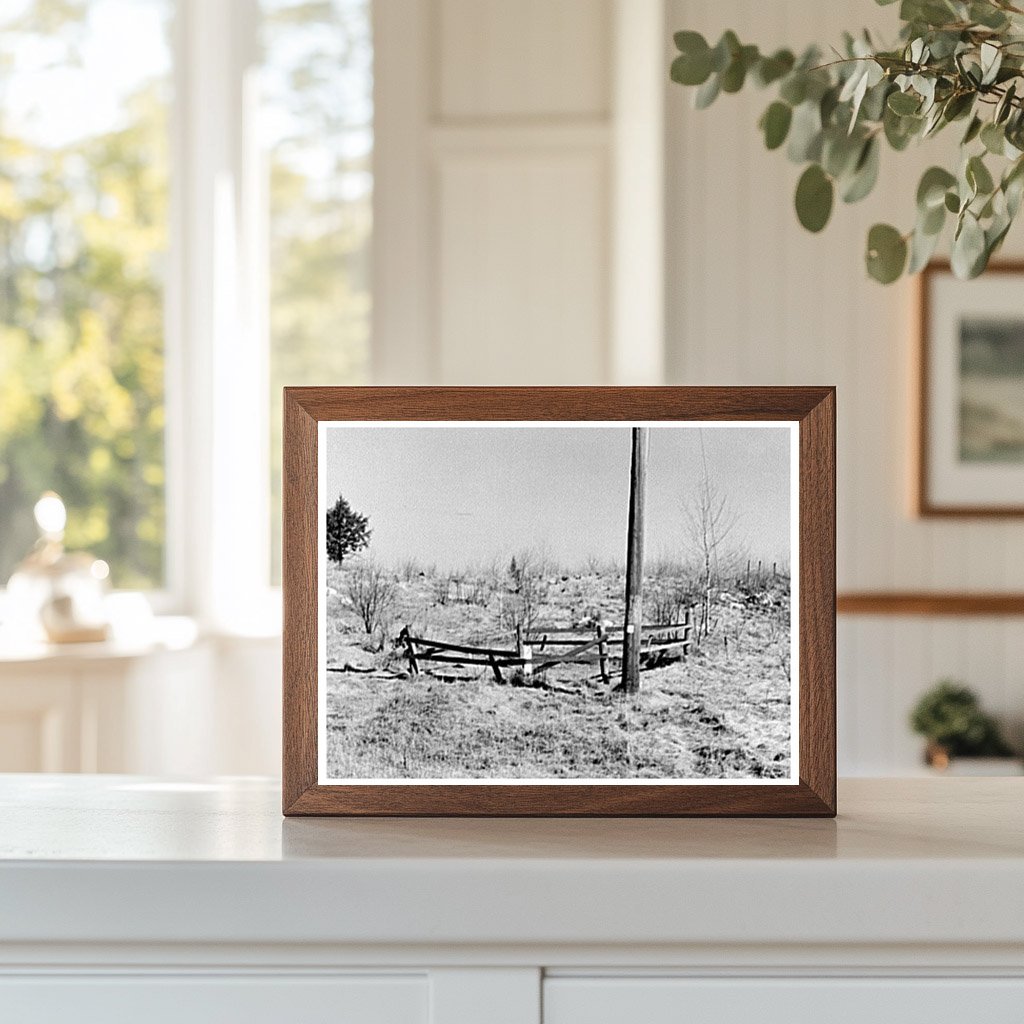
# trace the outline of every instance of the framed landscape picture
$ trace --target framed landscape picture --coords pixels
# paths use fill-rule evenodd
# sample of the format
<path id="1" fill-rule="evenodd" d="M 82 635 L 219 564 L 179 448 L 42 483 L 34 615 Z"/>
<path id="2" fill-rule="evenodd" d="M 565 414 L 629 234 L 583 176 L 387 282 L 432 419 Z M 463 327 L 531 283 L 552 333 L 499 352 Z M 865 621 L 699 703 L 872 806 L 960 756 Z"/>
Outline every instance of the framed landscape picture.
<path id="1" fill-rule="evenodd" d="M 991 264 L 983 277 L 969 281 L 958 281 L 947 264 L 937 263 L 927 267 L 920 280 L 918 426 L 916 507 L 921 516 L 1024 516 L 1024 264 Z"/>
<path id="2" fill-rule="evenodd" d="M 284 395 L 284 810 L 286 814 L 413 815 L 831 815 L 835 814 L 835 574 L 834 391 L 826 388 L 289 388 Z"/>

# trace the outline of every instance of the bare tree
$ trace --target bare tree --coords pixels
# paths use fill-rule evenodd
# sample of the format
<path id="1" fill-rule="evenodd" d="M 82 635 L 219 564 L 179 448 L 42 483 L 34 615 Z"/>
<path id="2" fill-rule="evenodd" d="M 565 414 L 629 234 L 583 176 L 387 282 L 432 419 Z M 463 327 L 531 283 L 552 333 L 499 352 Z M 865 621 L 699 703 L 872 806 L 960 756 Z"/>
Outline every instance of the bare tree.
<path id="1" fill-rule="evenodd" d="M 697 491 L 686 511 L 691 537 L 697 548 L 701 559 L 701 608 L 698 623 L 698 635 L 708 636 L 710 631 L 711 595 L 713 586 L 720 577 L 720 558 L 723 544 L 735 528 L 739 517 L 729 507 L 726 497 L 720 493 L 709 472 L 703 430 L 700 430 L 701 476 Z"/>
<path id="2" fill-rule="evenodd" d="M 383 626 L 394 602 L 395 586 L 388 574 L 380 567 L 368 561 L 353 567 L 349 574 L 347 582 L 347 593 L 368 634 L 373 634 L 379 627 Z"/>
<path id="3" fill-rule="evenodd" d="M 505 592 L 500 596 L 499 620 L 506 629 L 513 632 L 519 629 L 529 631 L 538 621 L 541 606 L 548 596 L 548 590 L 542 575 L 544 556 L 532 551 L 524 551 L 513 557 L 507 571 Z"/>

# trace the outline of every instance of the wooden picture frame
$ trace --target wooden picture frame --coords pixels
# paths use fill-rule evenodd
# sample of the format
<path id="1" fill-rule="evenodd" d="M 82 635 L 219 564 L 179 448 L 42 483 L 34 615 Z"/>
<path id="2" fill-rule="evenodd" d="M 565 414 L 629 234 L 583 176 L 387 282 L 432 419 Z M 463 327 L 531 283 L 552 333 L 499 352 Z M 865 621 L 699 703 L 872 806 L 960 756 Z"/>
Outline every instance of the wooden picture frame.
<path id="1" fill-rule="evenodd" d="M 835 816 L 835 391 L 831 387 L 473 388 L 417 387 L 305 387 L 284 389 L 283 601 L 284 605 L 283 718 L 283 812 L 287 815 L 413 816 Z M 503 425 L 542 427 L 633 426 L 635 475 L 637 424 L 648 424 L 653 431 L 668 427 L 729 426 L 745 429 L 790 427 L 789 514 L 798 557 L 793 575 L 792 666 L 792 776 L 780 781 L 762 779 L 701 785 L 685 780 L 624 779 L 605 784 L 556 779 L 520 779 L 514 784 L 491 784 L 485 779 L 430 779 L 427 784 L 395 780 L 322 781 L 320 773 L 320 553 L 323 548 L 320 437 L 356 426 Z M 629 659 L 628 625 L 620 640 L 623 662 Z M 630 489 L 630 520 L 634 509 L 634 491 Z"/>
<path id="2" fill-rule="evenodd" d="M 1018 459 L 1017 465 L 987 463 L 982 455 L 973 464 L 963 461 L 964 437 L 969 428 L 963 416 L 963 393 L 959 393 L 960 413 L 952 408 L 958 397 L 952 377 L 957 372 L 961 389 L 965 386 L 962 366 L 957 368 L 949 320 L 951 314 L 961 316 L 961 347 L 964 343 L 963 332 L 969 316 L 987 318 L 994 296 L 1005 288 L 1007 309 L 1020 305 L 1018 297 L 1009 290 L 1007 277 L 1017 277 L 1016 288 L 1024 284 L 1024 261 L 1000 261 L 991 263 L 982 278 L 964 282 L 956 280 L 947 261 L 934 261 L 923 270 L 917 281 L 917 325 L 915 378 L 917 397 L 914 446 L 913 510 L 920 518 L 1004 518 L 1024 516 L 1024 498 L 1005 495 L 1006 481 L 1013 477 L 1016 492 L 1024 496 L 1024 460 Z M 951 434 L 959 423 L 961 466 L 956 467 L 955 440 Z M 1024 307 L 1012 316 L 1024 333 Z M 1007 314 L 996 306 L 990 318 L 996 320 Z"/>

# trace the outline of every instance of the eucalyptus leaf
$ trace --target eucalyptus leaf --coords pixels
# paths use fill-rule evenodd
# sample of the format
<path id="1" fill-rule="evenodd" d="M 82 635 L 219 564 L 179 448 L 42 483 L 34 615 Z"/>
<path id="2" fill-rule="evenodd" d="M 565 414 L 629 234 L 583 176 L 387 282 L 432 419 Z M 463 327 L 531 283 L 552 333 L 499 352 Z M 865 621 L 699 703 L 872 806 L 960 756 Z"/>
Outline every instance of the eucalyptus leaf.
<path id="1" fill-rule="evenodd" d="M 1006 142 L 1004 129 L 1000 125 L 990 122 L 982 127 L 980 134 L 980 139 L 988 152 L 994 155 L 1003 155 Z"/>
<path id="2" fill-rule="evenodd" d="M 991 193 L 995 186 L 991 175 L 983 160 L 980 156 L 973 156 L 968 161 L 966 171 L 967 180 L 972 186 L 977 194 L 987 195 Z"/>
<path id="3" fill-rule="evenodd" d="M 834 197 L 834 188 L 831 180 L 818 164 L 810 164 L 803 173 L 798 182 L 795 197 L 795 205 L 798 218 L 804 228 L 812 232 L 819 232 L 826 226 L 831 214 Z"/>
<path id="4" fill-rule="evenodd" d="M 979 264 L 982 268 L 986 255 L 986 243 L 985 234 L 978 220 L 969 212 L 965 212 L 953 242 L 951 257 L 951 266 L 955 275 L 961 279 L 968 279 L 977 276 Z"/>
<path id="5" fill-rule="evenodd" d="M 781 99 L 795 107 L 804 102 L 807 97 L 807 74 L 802 71 L 795 71 L 786 77 L 782 82 L 779 93 Z"/>
<path id="6" fill-rule="evenodd" d="M 695 94 L 694 103 L 696 109 L 705 109 L 711 105 L 718 96 L 721 90 L 720 77 L 717 73 L 713 73 L 705 83 L 699 87 Z"/>
<path id="7" fill-rule="evenodd" d="M 896 228 L 886 224 L 876 224 L 869 230 L 867 242 L 866 264 L 869 275 L 875 280 L 883 284 L 888 284 L 898 279 L 902 274 L 907 261 L 907 242 Z"/>
<path id="8" fill-rule="evenodd" d="M 1016 96 L 1016 82 L 1011 82 L 1004 92 L 998 103 L 995 111 L 993 120 L 998 124 L 1005 122 L 1010 115 L 1013 109 L 1013 102 Z"/>
<path id="9" fill-rule="evenodd" d="M 842 193 L 842 200 L 847 203 L 855 203 L 866 197 L 872 190 L 877 182 L 880 165 L 880 159 L 879 154 L 880 148 L 877 137 L 871 137 L 864 143 L 860 157 L 852 175 L 844 187 Z"/>
<path id="10" fill-rule="evenodd" d="M 975 2 L 970 4 L 968 15 L 971 21 L 990 29 L 999 30 L 1006 27 L 1008 20 L 1005 14 L 987 2 Z"/>
<path id="11" fill-rule="evenodd" d="M 901 116 L 910 115 L 917 113 L 920 107 L 920 98 L 910 93 L 895 91 L 888 98 L 888 106 L 893 113 Z"/>
<path id="12" fill-rule="evenodd" d="M 941 231 L 930 233 L 923 231 L 920 227 L 914 230 L 911 240 L 909 258 L 907 269 L 908 273 L 913 274 L 920 272 L 930 261 L 936 249 L 941 236 Z"/>
<path id="13" fill-rule="evenodd" d="M 762 116 L 760 124 L 764 133 L 765 144 L 767 149 L 772 150 L 779 148 L 784 142 L 789 131 L 792 120 L 793 111 L 789 105 L 779 101 L 774 101 L 766 110 Z"/>
<path id="14" fill-rule="evenodd" d="M 944 168 L 934 166 L 927 169 L 920 180 L 916 196 L 917 203 L 919 210 L 926 212 L 932 208 L 944 205 L 946 193 L 957 181 L 956 177 Z"/>
<path id="15" fill-rule="evenodd" d="M 788 138 L 787 154 L 790 160 L 796 163 L 819 159 L 822 148 L 822 127 L 818 103 L 806 101 L 794 110 Z"/>
<path id="16" fill-rule="evenodd" d="M 996 80 L 1003 58 L 1001 48 L 986 40 L 980 47 L 980 58 L 982 73 L 981 85 L 985 86 L 993 84 Z"/>
<path id="17" fill-rule="evenodd" d="M 719 74 L 723 73 L 732 63 L 735 56 L 741 50 L 741 43 L 733 30 L 728 30 L 723 33 L 711 54 L 711 70 Z"/>
<path id="18" fill-rule="evenodd" d="M 791 51 L 782 48 L 770 56 L 762 57 L 753 70 L 753 77 L 759 86 L 765 87 L 786 76 L 791 71 L 795 64 L 795 57 Z"/>
<path id="19" fill-rule="evenodd" d="M 970 122 L 961 142 L 962 147 L 970 144 L 974 139 L 978 137 L 983 126 L 982 120 L 975 115 Z"/>

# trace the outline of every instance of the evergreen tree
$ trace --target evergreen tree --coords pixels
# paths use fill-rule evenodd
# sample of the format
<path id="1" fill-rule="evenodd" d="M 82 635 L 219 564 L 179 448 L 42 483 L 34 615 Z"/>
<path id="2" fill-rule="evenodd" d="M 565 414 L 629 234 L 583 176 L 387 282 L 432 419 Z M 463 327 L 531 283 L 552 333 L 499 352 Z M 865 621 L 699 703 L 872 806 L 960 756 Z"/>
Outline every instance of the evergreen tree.
<path id="1" fill-rule="evenodd" d="M 334 506 L 328 511 L 326 519 L 326 541 L 327 555 L 331 560 L 341 564 L 345 556 L 366 547 L 369 542 L 371 533 L 367 518 L 354 511 L 343 497 L 340 496 Z"/>

